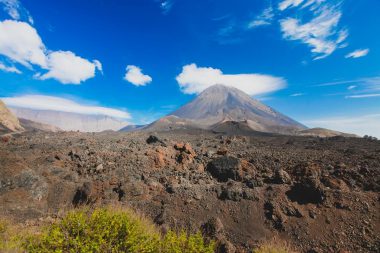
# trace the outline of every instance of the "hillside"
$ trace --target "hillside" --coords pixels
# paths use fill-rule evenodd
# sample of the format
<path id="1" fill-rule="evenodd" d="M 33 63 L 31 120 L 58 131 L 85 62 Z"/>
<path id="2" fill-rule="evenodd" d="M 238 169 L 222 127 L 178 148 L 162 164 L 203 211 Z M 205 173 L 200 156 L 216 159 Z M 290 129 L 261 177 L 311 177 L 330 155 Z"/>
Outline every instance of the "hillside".
<path id="1" fill-rule="evenodd" d="M 292 133 L 296 131 L 306 129 L 306 127 L 292 119 L 284 115 L 256 100 L 238 89 L 221 85 L 214 85 L 204 91 L 192 101 L 170 114 L 181 118 L 186 119 L 201 127 L 207 128 L 220 122 L 229 121 L 234 121 L 238 122 L 245 121 L 250 122 L 250 128 L 256 131 L 279 133 Z"/>
<path id="2" fill-rule="evenodd" d="M 20 131 L 24 130 L 19 121 L 17 117 L 8 109 L 4 103 L 0 100 L 0 131 L 3 132 L 11 132 Z"/>
<path id="3" fill-rule="evenodd" d="M 97 132 L 101 132 L 107 130 L 112 130 L 117 131 L 124 127 L 128 125 L 127 123 L 115 118 L 103 115 L 88 115 L 76 113 L 58 111 L 48 110 L 38 110 L 26 108 L 12 107 L 10 109 L 17 117 L 36 122 L 53 126 L 65 131 Z"/>

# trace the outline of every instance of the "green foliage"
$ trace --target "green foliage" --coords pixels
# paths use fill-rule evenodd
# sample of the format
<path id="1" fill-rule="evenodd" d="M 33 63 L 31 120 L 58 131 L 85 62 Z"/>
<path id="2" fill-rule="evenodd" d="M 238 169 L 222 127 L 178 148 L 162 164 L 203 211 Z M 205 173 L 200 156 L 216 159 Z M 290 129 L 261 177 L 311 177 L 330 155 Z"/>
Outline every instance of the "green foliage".
<path id="1" fill-rule="evenodd" d="M 23 246 L 26 251 L 32 253 L 38 253 L 51 252 L 60 253 L 73 252 L 77 253 L 98 252 L 110 252 L 115 253 L 119 252 L 144 253 L 154 252 L 171 253 L 208 253 L 214 252 L 214 242 L 207 244 L 200 233 L 188 235 L 184 232 L 177 234 L 171 231 L 163 237 L 152 224 L 130 211 L 112 210 L 104 208 L 90 212 L 85 210 L 73 211 L 69 213 L 59 222 L 53 224 L 45 228 L 42 233 L 27 237 L 24 241 Z"/>
<path id="2" fill-rule="evenodd" d="M 215 246 L 214 242 L 210 242 L 209 244 L 206 244 L 203 237 L 201 233 L 199 233 L 188 235 L 183 231 L 178 234 L 171 231 L 169 231 L 165 236 L 162 242 L 161 252 L 180 253 L 210 253 L 214 252 Z"/>
<path id="3" fill-rule="evenodd" d="M 1 219 L 0 221 L 0 251 L 4 249 L 5 245 L 5 243 L 6 237 L 5 239 L 6 227 L 7 229 L 5 222 L 4 223 Z"/>
<path id="4" fill-rule="evenodd" d="M 3 220 L 0 220 L 0 252 L 21 252 L 20 248 L 19 237 L 20 232 L 19 231 L 16 233 L 17 230 L 9 223 Z"/>

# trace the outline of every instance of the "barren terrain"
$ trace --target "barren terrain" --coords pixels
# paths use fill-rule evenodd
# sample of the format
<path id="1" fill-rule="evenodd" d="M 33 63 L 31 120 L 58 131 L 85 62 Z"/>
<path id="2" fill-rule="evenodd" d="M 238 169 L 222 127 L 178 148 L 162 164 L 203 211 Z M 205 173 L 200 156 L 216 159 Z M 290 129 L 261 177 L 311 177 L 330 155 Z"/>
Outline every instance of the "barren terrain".
<path id="1" fill-rule="evenodd" d="M 357 138 L 334 137 L 330 138 L 275 136 L 268 135 L 230 136 L 199 130 L 152 133 L 142 132 L 121 133 L 109 132 L 93 134 L 70 132 L 49 133 L 41 132 L 29 132 L 1 138 L 0 149 L 0 215 L 26 226 L 59 216 L 64 210 L 83 205 L 94 206 L 112 204 L 129 206 L 150 217 L 164 230 L 170 227 L 201 231 L 220 241 L 220 252 L 247 252 L 255 246 L 274 237 L 287 241 L 301 252 L 380 252 L 380 194 L 380 141 Z"/>

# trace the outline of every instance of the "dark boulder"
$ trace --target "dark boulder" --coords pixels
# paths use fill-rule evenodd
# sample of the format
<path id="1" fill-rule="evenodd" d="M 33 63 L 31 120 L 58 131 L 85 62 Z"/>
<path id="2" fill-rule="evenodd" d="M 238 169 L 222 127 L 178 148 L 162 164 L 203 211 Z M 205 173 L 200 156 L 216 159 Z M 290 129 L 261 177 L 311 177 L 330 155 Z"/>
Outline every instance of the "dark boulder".
<path id="1" fill-rule="evenodd" d="M 146 139 L 146 143 L 149 144 L 151 144 L 158 143 L 163 145 L 166 146 L 164 142 L 156 136 L 152 135 L 151 135 Z"/>
<path id="2" fill-rule="evenodd" d="M 227 182 L 230 179 L 237 181 L 243 180 L 242 179 L 242 171 L 240 162 L 237 158 L 229 156 L 224 156 L 215 159 L 208 164 L 206 169 L 211 175 L 219 181 L 223 182 Z"/>
<path id="3" fill-rule="evenodd" d="M 287 192 L 286 193 L 289 199 L 298 203 L 299 204 L 306 204 L 310 203 L 315 204 L 321 204 L 324 202 L 325 198 L 325 194 L 324 190 L 318 180 L 310 178 L 307 178 L 296 184 Z"/>

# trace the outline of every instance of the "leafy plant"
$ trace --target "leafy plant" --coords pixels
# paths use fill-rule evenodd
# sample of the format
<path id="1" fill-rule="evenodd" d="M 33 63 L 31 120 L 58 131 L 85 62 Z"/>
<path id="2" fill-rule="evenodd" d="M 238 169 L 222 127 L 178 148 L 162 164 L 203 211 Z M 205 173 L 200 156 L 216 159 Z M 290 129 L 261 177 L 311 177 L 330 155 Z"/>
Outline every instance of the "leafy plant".
<path id="1" fill-rule="evenodd" d="M 214 252 L 214 242 L 206 243 L 204 239 L 200 233 L 192 234 L 188 235 L 183 231 L 178 234 L 170 230 L 165 236 L 161 235 L 153 224 L 129 210 L 112 210 L 109 208 L 103 208 L 92 211 L 84 210 L 76 210 L 68 213 L 62 220 L 47 227 L 40 233 L 29 236 L 24 240 L 23 245 L 24 249 L 28 252 L 34 253 L 53 252 L 59 253 L 68 252 L 82 253 L 93 252 L 130 252 L 147 253 L 151 252 L 174 253 L 209 253 Z"/>

